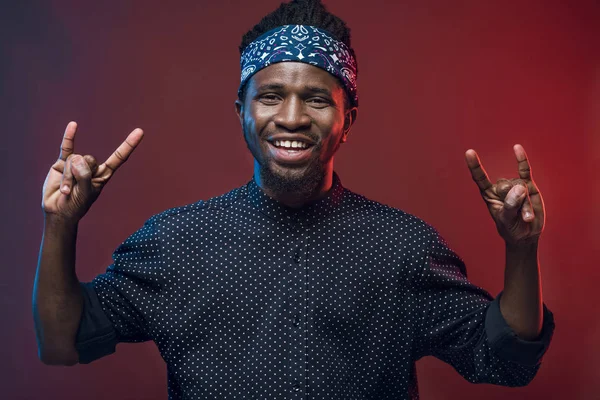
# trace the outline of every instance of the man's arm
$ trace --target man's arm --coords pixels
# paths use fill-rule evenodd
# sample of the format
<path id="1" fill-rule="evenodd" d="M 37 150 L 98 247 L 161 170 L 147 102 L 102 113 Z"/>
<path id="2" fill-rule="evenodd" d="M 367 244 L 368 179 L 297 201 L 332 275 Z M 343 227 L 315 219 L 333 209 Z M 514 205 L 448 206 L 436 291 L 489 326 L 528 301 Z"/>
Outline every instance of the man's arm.
<path id="1" fill-rule="evenodd" d="M 420 310 L 417 328 L 418 335 L 415 348 L 416 359 L 430 354 L 451 365 L 467 380 L 474 383 L 488 383 L 506 386 L 525 386 L 532 380 L 540 367 L 542 358 L 548 348 L 554 328 L 552 313 L 547 308 L 543 308 L 544 325 L 538 338 L 534 340 L 524 340 L 517 335 L 504 319 L 500 307 L 500 302 L 504 296 L 502 292 L 494 299 L 488 292 L 467 280 L 465 263 L 449 247 L 435 229 L 431 228 L 432 234 L 424 259 L 423 268 L 415 285 L 416 301 Z"/>
<path id="2" fill-rule="evenodd" d="M 496 184 L 492 184 L 475 150 L 468 150 L 465 155 L 467 164 L 500 234 L 506 244 L 506 257 L 504 290 L 500 302 L 501 313 L 506 322 L 519 338 L 526 340 L 534 340 L 541 334 L 543 320 L 543 305 L 538 256 L 538 242 L 545 223 L 545 211 L 542 196 L 532 177 L 531 167 L 526 153 L 521 145 L 515 145 L 513 148 L 518 164 L 519 179 L 499 179 Z"/>
<path id="3" fill-rule="evenodd" d="M 97 165 L 95 158 L 88 155 L 82 156 L 74 153 L 75 136 L 77 129 L 76 122 L 70 122 L 67 126 L 61 144 L 59 157 L 50 168 L 42 189 L 42 209 L 44 213 L 44 230 L 33 291 L 33 313 L 40 360 L 47 364 L 72 365 L 79 361 L 75 344 L 77 332 L 83 309 L 84 299 L 75 271 L 75 262 L 77 227 L 79 222 L 99 196 L 101 191 L 117 169 L 126 161 L 135 148 L 142 140 L 143 132 L 136 128 L 104 163 Z"/>
<path id="4" fill-rule="evenodd" d="M 506 243 L 506 256 L 505 277 L 503 294 L 500 300 L 500 308 L 502 315 L 508 324 L 519 337 L 525 340 L 534 340 L 540 336 L 543 320 L 543 302 L 538 260 L 538 246 L 537 242 L 523 246 L 517 246 Z"/>
<path id="5" fill-rule="evenodd" d="M 78 361 L 78 355 L 75 346 L 75 338 L 79 324 L 83 305 L 83 299 L 79 283 L 75 271 L 75 263 L 77 228 L 77 224 L 48 216 L 45 219 L 44 229 L 33 291 L 33 312 L 38 348 L 38 356 L 43 363 L 50 365 L 75 365 Z"/>

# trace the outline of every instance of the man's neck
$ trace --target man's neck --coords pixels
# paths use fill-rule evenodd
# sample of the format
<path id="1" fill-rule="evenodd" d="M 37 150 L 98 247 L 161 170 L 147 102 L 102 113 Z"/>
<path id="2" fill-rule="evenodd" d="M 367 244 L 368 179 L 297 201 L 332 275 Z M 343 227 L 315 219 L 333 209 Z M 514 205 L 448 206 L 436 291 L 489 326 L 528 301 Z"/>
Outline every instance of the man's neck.
<path id="1" fill-rule="evenodd" d="M 328 168 L 322 181 L 309 196 L 304 195 L 299 195 L 298 193 L 288 192 L 283 193 L 273 190 L 265 185 L 260 176 L 260 169 L 255 165 L 254 175 L 254 179 L 261 190 L 270 197 L 286 206 L 293 208 L 299 208 L 325 197 L 332 187 L 333 179 L 333 168 Z"/>

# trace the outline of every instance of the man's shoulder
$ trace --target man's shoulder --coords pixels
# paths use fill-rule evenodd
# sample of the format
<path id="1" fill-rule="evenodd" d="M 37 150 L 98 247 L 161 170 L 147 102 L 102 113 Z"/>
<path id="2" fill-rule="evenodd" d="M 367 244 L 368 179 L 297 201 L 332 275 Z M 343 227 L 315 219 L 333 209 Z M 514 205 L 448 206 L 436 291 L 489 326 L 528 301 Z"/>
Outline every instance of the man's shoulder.
<path id="1" fill-rule="evenodd" d="M 247 185 L 243 185 L 221 195 L 210 198 L 206 200 L 200 200 L 196 202 L 170 208 L 165 210 L 150 217 L 144 224 L 159 224 L 168 223 L 180 219 L 193 219 L 213 216 L 212 215 L 216 212 L 230 208 L 244 199 L 247 195 Z"/>
<path id="2" fill-rule="evenodd" d="M 400 230 L 404 230 L 408 228 L 414 231 L 418 231 L 424 234 L 430 235 L 435 233 L 435 228 L 423 219 L 400 208 L 389 205 L 369 198 L 364 195 L 345 189 L 346 194 L 345 201 L 350 205 L 354 215 L 371 221 L 373 225 L 391 227 L 395 227 Z"/>

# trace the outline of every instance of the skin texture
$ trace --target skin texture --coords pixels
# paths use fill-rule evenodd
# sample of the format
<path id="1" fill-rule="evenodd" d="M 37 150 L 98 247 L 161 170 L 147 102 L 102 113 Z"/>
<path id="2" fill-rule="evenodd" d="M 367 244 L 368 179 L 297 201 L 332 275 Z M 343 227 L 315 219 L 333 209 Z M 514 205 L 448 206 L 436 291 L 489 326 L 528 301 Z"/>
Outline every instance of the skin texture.
<path id="1" fill-rule="evenodd" d="M 296 62 L 285 62 L 274 64 L 259 71 L 248 82 L 244 102 L 236 101 L 235 106 L 242 128 L 247 145 L 255 160 L 254 175 L 259 185 L 268 195 L 291 207 L 297 207 L 320 198 L 331 188 L 334 156 L 341 143 L 346 142 L 351 127 L 356 117 L 357 108 L 345 108 L 345 94 L 337 79 L 326 71 L 308 64 Z M 298 164 L 279 163 L 271 154 L 270 146 L 267 140 L 272 135 L 296 134 L 304 136 L 316 144 L 310 149 L 310 156 L 305 162 Z"/>

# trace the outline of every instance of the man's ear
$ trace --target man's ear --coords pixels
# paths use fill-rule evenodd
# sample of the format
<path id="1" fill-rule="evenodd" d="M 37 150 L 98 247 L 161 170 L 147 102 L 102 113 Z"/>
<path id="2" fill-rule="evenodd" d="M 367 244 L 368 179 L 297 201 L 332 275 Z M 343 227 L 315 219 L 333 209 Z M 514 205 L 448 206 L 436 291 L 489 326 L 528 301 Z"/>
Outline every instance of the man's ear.
<path id="1" fill-rule="evenodd" d="M 235 110 L 238 117 L 240 121 L 240 124 L 243 126 L 244 111 L 243 106 L 243 104 L 238 98 L 235 102 Z"/>
<path id="2" fill-rule="evenodd" d="M 350 129 L 354 123 L 356 119 L 358 109 L 356 108 L 358 107 L 353 107 L 345 112 L 344 120 L 343 133 L 341 141 L 341 143 L 345 143 L 347 141 L 347 137 L 349 133 Z"/>

